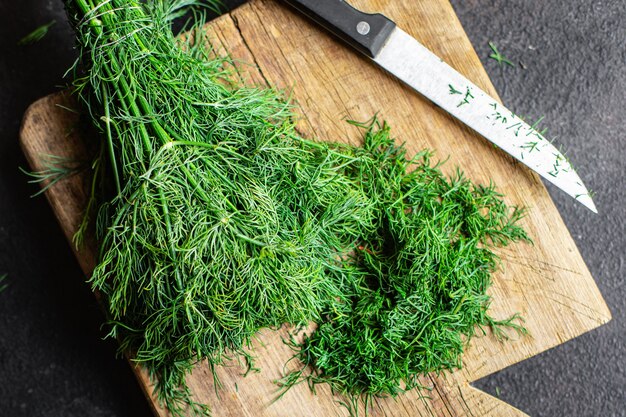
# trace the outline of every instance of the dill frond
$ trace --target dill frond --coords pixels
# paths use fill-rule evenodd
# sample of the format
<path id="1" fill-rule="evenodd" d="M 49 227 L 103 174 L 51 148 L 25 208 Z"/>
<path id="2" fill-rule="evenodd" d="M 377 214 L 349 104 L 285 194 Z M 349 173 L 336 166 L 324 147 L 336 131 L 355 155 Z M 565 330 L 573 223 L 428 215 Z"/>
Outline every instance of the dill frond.
<path id="1" fill-rule="evenodd" d="M 32 44 L 37 42 L 44 38 L 47 34 L 50 28 L 56 24 L 56 20 L 53 20 L 48 23 L 40 26 L 27 35 L 22 38 L 18 41 L 18 45 L 23 46 Z"/>
<path id="2" fill-rule="evenodd" d="M 30 172 L 20 168 L 23 173 L 32 178 L 28 183 L 41 185 L 40 190 L 31 197 L 34 197 L 42 194 L 59 182 L 74 175 L 79 173 L 85 169 L 84 164 L 80 161 L 70 159 L 53 155 L 41 155 L 43 167 L 45 168 L 40 171 L 34 172 Z"/>
<path id="3" fill-rule="evenodd" d="M 2 292 L 8 288 L 8 283 L 6 283 L 7 274 L 0 274 L 0 292 Z"/>

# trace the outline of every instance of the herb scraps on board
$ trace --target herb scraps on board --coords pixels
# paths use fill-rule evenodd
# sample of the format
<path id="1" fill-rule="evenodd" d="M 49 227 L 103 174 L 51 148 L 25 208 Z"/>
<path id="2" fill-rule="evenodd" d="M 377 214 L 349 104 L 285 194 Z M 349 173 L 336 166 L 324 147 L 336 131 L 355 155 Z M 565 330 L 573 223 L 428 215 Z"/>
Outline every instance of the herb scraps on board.
<path id="1" fill-rule="evenodd" d="M 189 0 L 65 0 L 81 53 L 73 69 L 74 89 L 101 135 L 101 147 L 92 168 L 94 186 L 85 223 L 94 219 L 99 248 L 98 262 L 89 283 L 102 295 L 112 336 L 120 340 L 120 350 L 145 367 L 155 385 L 156 399 L 174 415 L 210 415 L 209 406 L 195 402 L 185 378 L 200 360 L 212 369 L 239 354 L 252 364 L 250 341 L 260 329 L 315 322 L 320 327 L 301 342 L 291 341 L 304 368 L 314 367 L 307 378 L 331 384 L 337 391 L 353 396 L 392 395 L 415 386 L 416 374 L 459 367 L 461 350 L 478 329 L 490 327 L 503 336 L 507 327 L 522 331 L 517 315 L 500 322 L 487 315 L 490 298 L 486 293 L 499 261 L 492 248 L 528 238 L 517 223 L 524 211 L 505 205 L 493 186 L 475 185 L 460 173 L 448 179 L 425 151 L 411 158 L 391 139 L 389 127 L 376 120 L 365 125 L 363 146 L 311 141 L 297 134 L 291 105 L 273 88 L 243 86 L 228 58 L 216 57 L 202 28 L 203 12 L 193 9 L 196 25 L 189 28 L 189 35 L 178 39 L 171 30 L 172 21 L 200 2 Z M 305 378 L 303 370 L 286 376 L 281 384 L 286 388 Z M 75 239 L 81 242 L 84 224 Z M 217 0 L 207 4 L 216 9 Z"/>

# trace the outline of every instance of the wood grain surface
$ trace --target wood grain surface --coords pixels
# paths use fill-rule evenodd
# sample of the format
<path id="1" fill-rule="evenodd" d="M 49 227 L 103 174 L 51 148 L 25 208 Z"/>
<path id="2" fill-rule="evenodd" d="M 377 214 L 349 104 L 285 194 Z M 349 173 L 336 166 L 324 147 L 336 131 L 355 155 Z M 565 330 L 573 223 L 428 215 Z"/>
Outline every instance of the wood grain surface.
<path id="1" fill-rule="evenodd" d="M 299 107 L 299 130 L 308 137 L 359 143 L 363 133 L 344 120 L 366 121 L 376 113 L 391 125 L 395 136 L 413 153 L 428 147 L 436 151 L 436 157 L 450 160 L 445 166 L 450 172 L 459 165 L 473 181 L 487 183 L 491 178 L 506 196 L 507 203 L 528 207 L 528 215 L 522 222 L 535 244 L 518 244 L 500 251 L 503 268 L 494 277 L 492 315 L 502 319 L 518 311 L 524 318 L 531 335 L 502 343 L 489 334 L 473 339 L 464 356 L 464 369 L 453 373 L 425 376 L 423 382 L 431 390 L 410 392 L 395 399 L 377 399 L 370 411 L 372 416 L 523 416 L 520 411 L 470 386 L 470 382 L 555 346 L 610 321 L 610 314 L 563 221 L 538 177 L 408 88 L 275 0 L 254 0 L 209 24 L 216 53 L 227 53 L 242 62 L 238 67 L 243 81 L 270 85 L 282 89 L 292 97 Z M 279 388 L 272 382 L 282 375 L 284 365 L 293 353 L 281 340 L 287 330 L 261 332 L 253 348 L 261 372 L 243 376 L 245 368 L 237 362 L 218 370 L 223 386 L 217 393 L 209 368 L 200 362 L 188 380 L 198 400 L 210 404 L 216 416 L 332 416 L 348 414 L 325 386 L 319 386 L 315 396 L 303 383 L 275 402 Z M 384 13 L 435 53 L 493 96 L 498 96 L 447 0 L 416 2 L 412 0 L 352 0 L 353 5 L 365 11 Z M 79 130 L 79 107 L 65 92 L 41 99 L 31 106 L 25 115 L 21 133 L 21 144 L 33 170 L 45 169 L 45 154 L 79 159 L 87 158 L 89 138 Z M 88 175 L 74 176 L 55 185 L 46 195 L 70 243 L 85 209 L 90 182 Z M 88 277 L 95 264 L 97 246 L 92 238 L 78 250 L 73 246 L 83 271 Z M 153 400 L 149 379 L 142 370 L 135 367 L 135 371 L 157 415 L 168 416 Z"/>

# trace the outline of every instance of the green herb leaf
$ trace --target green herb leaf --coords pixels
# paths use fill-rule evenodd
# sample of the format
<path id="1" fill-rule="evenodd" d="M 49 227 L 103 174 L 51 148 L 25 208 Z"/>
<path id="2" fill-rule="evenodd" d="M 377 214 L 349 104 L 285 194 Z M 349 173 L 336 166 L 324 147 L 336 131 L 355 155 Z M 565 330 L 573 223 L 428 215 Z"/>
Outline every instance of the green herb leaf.
<path id="1" fill-rule="evenodd" d="M 36 172 L 29 172 L 21 168 L 19 169 L 31 178 L 28 182 L 32 184 L 41 184 L 41 189 L 31 196 L 34 197 L 44 193 L 60 181 L 70 177 L 84 170 L 85 166 L 82 162 L 52 155 L 42 155 L 42 164 L 45 166 L 43 170 Z"/>
<path id="2" fill-rule="evenodd" d="M 18 45 L 27 45 L 35 43 L 39 41 L 46 36 L 50 28 L 56 24 L 56 20 L 52 20 L 52 21 L 44 25 L 40 26 L 30 33 L 18 41 Z"/>
<path id="3" fill-rule="evenodd" d="M 494 43 L 490 41 L 489 43 L 489 47 L 490 47 L 493 53 L 488 56 L 493 59 L 500 65 L 501 65 L 505 64 L 510 66 L 514 66 L 514 64 L 500 53 Z"/>
<path id="4" fill-rule="evenodd" d="M 0 292 L 2 292 L 8 288 L 8 283 L 5 282 L 7 277 L 6 273 L 2 275 L 0 275 Z"/>

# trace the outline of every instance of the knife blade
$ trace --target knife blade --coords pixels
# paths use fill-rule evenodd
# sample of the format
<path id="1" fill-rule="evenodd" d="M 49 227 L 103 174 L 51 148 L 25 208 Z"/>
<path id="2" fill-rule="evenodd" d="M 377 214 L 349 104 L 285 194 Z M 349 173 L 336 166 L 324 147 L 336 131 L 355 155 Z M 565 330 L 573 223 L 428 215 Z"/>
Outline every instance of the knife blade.
<path id="1" fill-rule="evenodd" d="M 283 0 L 320 25 L 434 103 L 572 197 L 597 214 L 597 210 L 588 190 L 568 160 L 544 135 L 513 112 L 509 110 L 430 51 L 383 14 L 370 14 L 359 11 L 343 0 Z"/>

